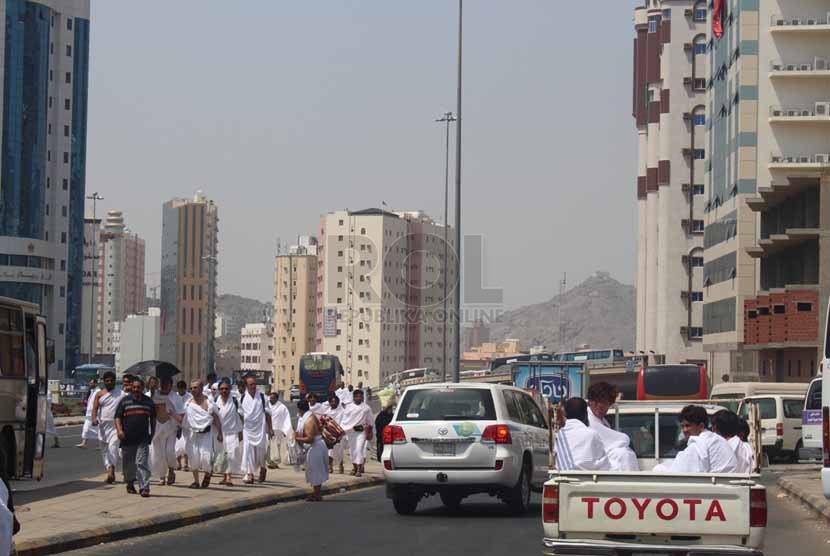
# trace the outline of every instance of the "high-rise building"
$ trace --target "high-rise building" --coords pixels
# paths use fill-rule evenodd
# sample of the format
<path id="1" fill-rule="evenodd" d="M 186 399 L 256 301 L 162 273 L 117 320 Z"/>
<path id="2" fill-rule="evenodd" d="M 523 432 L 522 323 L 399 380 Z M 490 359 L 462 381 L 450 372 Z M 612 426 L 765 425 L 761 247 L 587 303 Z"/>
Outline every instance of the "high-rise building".
<path id="1" fill-rule="evenodd" d="M 145 311 L 146 292 L 145 281 L 145 241 L 128 230 L 125 225 L 122 211 L 110 210 L 100 235 L 99 248 L 100 257 L 99 284 L 96 294 L 98 299 L 96 343 L 97 353 L 113 353 L 114 349 L 112 336 L 115 323 L 124 321 L 129 315 L 138 315 Z"/>
<path id="2" fill-rule="evenodd" d="M 387 384 L 401 370 L 425 367 L 440 370 L 444 364 L 443 319 L 444 253 L 444 226 L 435 222 L 421 212 L 393 212 L 377 209 L 358 211 L 338 211 L 327 214 L 321 220 L 318 254 L 317 329 L 317 350 L 338 355 L 345 371 L 345 382 L 375 387 Z M 453 232 L 448 230 L 449 244 L 448 284 L 454 284 L 457 268 L 452 246 Z M 447 325 L 447 371 L 455 365 L 453 325 Z M 453 309 L 452 291 L 450 286 L 448 308 Z"/>
<path id="3" fill-rule="evenodd" d="M 26 300 L 38 304 L 48 320 L 47 334 L 55 343 L 56 365 L 51 371 L 56 378 L 79 362 L 81 347 L 81 303 L 84 262 L 84 221 L 87 103 L 90 19 L 89 0 L 7 0 L 0 3 L 4 24 L 0 26 L 3 88 L 2 135 L 2 154 L 0 158 L 0 295 Z"/>
<path id="4" fill-rule="evenodd" d="M 263 323 L 249 323 L 244 326 L 241 331 L 240 354 L 240 369 L 247 371 L 266 371 L 271 374 L 274 363 L 274 324 L 270 322 Z"/>
<path id="5" fill-rule="evenodd" d="M 161 280 L 161 328 L 160 359 L 176 364 L 182 372 L 184 381 L 203 378 L 214 369 L 214 339 L 216 306 L 218 227 L 218 207 L 198 191 L 192 199 L 174 199 L 163 205 Z"/>
<path id="6" fill-rule="evenodd" d="M 100 253 L 101 231 L 101 218 L 84 218 L 84 250 L 83 273 L 83 284 L 81 300 L 81 340 L 80 345 L 81 363 L 93 362 L 95 353 L 97 353 L 95 339 L 101 282 L 100 277 Z"/>
<path id="7" fill-rule="evenodd" d="M 824 331 L 823 318 L 830 289 L 830 197 L 826 194 L 830 185 L 830 50 L 826 28 L 830 21 L 828 2 L 817 0 L 750 2 L 723 0 L 723 36 L 713 38 L 710 48 L 707 147 L 710 163 L 706 178 L 704 346 L 716 381 L 727 375 L 736 380 L 804 381 L 815 375 Z"/>
<path id="8" fill-rule="evenodd" d="M 678 363 L 707 361 L 703 346 L 703 269 L 706 150 L 705 137 L 707 118 L 706 98 L 707 84 L 707 2 L 690 0 L 648 0 L 644 6 L 635 9 L 633 112 L 639 138 L 639 157 L 637 187 L 638 235 L 636 343 L 638 352 L 651 354 L 654 362 Z"/>
<path id="9" fill-rule="evenodd" d="M 116 368 L 120 374 L 131 366 L 142 361 L 159 359 L 160 353 L 160 311 L 156 308 L 150 308 L 147 314 L 138 315 L 134 314 L 128 315 L 124 321 L 114 323 L 114 330 L 112 335 L 115 354 Z"/>
<path id="10" fill-rule="evenodd" d="M 275 327 L 273 340 L 274 346 L 274 389 L 286 394 L 291 386 L 298 383 L 299 358 L 304 354 L 315 351 L 317 320 L 317 285 L 318 271 L 317 246 L 315 238 L 301 238 L 300 244 L 289 248 L 287 253 L 277 255 L 275 259 L 274 303 L 273 322 Z"/>

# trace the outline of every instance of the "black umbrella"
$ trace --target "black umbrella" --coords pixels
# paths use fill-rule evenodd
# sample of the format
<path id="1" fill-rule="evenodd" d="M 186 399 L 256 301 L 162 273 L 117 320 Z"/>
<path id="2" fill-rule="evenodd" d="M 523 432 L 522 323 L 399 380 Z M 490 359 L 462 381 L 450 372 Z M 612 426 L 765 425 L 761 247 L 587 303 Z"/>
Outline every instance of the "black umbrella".
<path id="1" fill-rule="evenodd" d="M 175 375 L 181 372 L 176 366 L 169 362 L 156 360 L 148 360 L 134 364 L 123 373 L 146 377 L 154 376 L 160 379 L 167 378 L 171 378 Z"/>

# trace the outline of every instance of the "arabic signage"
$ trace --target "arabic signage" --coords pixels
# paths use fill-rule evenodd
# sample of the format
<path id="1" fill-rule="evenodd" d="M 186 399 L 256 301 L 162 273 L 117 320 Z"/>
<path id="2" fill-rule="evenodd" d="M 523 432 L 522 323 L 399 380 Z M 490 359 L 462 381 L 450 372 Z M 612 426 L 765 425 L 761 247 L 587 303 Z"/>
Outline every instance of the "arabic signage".
<path id="1" fill-rule="evenodd" d="M 324 337 L 333 337 L 337 336 L 337 310 L 334 308 L 327 308 L 324 310 L 324 314 L 323 333 Z"/>
<path id="2" fill-rule="evenodd" d="M 530 389 L 538 391 L 553 403 L 558 403 L 571 397 L 578 396 L 583 396 L 585 388 L 582 364 L 571 362 L 518 362 L 513 365 L 513 384 L 519 388 Z"/>

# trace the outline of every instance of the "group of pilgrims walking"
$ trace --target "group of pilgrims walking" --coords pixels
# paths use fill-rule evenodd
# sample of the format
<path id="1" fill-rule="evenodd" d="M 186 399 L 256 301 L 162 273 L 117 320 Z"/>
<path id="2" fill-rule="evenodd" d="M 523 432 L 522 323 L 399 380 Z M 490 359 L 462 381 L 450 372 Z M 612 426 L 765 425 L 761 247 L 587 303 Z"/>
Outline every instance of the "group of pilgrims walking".
<path id="1" fill-rule="evenodd" d="M 176 382 L 170 377 L 144 379 L 126 374 L 118 388 L 114 372 L 105 372 L 101 388 L 95 379 L 90 381 L 80 449 L 98 441 L 108 484 L 115 483 L 118 464 L 122 462 L 127 491 L 148 497 L 153 479 L 160 485 L 173 485 L 177 480 L 176 471 L 192 472 L 191 489 L 208 488 L 216 475 L 221 477 L 217 484 L 232 486 L 234 476 L 249 485 L 266 480 L 268 468 L 277 469 L 283 462 L 298 470 L 304 466 L 307 482 L 313 487 L 308 501 L 321 501 L 321 487 L 335 470 L 344 475 L 344 458 L 347 446 L 353 475 L 360 477 L 365 471 L 365 462 L 375 426 L 375 419 L 362 391 L 342 384 L 322 402 L 313 393 L 297 403 L 297 421 L 293 424 L 291 414 L 276 392 L 265 394 L 259 391 L 254 377 L 248 377 L 234 385 L 226 377 L 220 380 L 210 374 L 206 381 Z M 384 410 L 377 418 L 383 423 L 390 411 Z"/>

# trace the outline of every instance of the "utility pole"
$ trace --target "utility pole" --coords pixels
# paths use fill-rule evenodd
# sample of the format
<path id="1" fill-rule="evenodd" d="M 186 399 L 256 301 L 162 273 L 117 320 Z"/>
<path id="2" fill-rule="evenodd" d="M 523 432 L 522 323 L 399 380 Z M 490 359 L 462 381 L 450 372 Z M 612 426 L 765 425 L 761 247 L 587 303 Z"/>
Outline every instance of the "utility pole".
<path id="1" fill-rule="evenodd" d="M 458 52 L 457 75 L 456 140 L 456 155 L 455 182 L 456 188 L 455 211 L 456 239 L 455 244 L 457 263 L 455 301 L 455 347 L 456 359 L 453 374 L 452 381 L 456 383 L 460 382 L 461 348 L 460 328 L 461 324 L 461 285 L 462 253 L 461 244 L 462 240 L 461 229 L 461 167 L 462 145 L 462 52 L 463 8 L 463 0 L 459 0 L 458 7 Z"/>
<path id="2" fill-rule="evenodd" d="M 559 291 L 557 307 L 558 333 L 558 347 L 557 352 L 563 352 L 565 348 L 563 335 L 564 333 L 564 324 L 562 310 L 563 297 L 567 284 L 567 274 L 563 272 L 563 278 L 559 282 Z"/>
<path id="3" fill-rule="evenodd" d="M 447 356 L 448 352 L 447 345 L 447 325 L 449 320 L 448 309 L 448 278 L 449 280 L 448 265 L 448 230 L 449 226 L 448 222 L 449 170 L 449 147 L 450 123 L 457 121 L 452 112 L 446 112 L 441 119 L 434 120 L 437 122 L 446 123 L 445 168 L 444 203 L 444 236 L 443 295 L 443 305 L 444 319 L 443 328 L 443 355 L 442 382 L 446 382 L 447 378 Z"/>
<path id="4" fill-rule="evenodd" d="M 90 278 L 91 282 L 90 317 L 90 334 L 88 358 L 88 363 L 92 363 L 95 339 L 96 335 L 97 319 L 95 313 L 95 290 L 97 279 L 97 246 L 96 237 L 99 233 L 99 229 L 96 222 L 97 201 L 105 199 L 96 192 L 91 195 L 86 196 L 86 199 L 93 201 L 93 220 L 92 224 L 94 228 L 92 240 L 92 270 Z"/>

